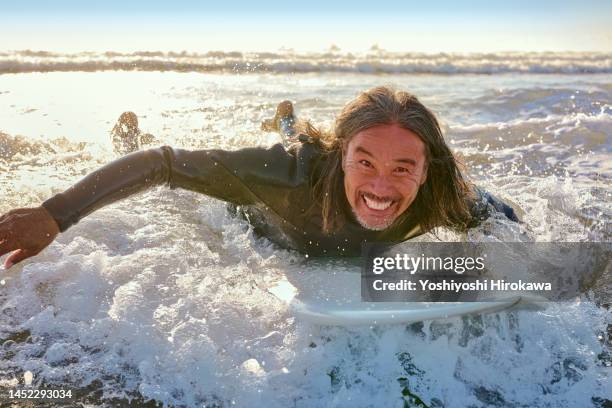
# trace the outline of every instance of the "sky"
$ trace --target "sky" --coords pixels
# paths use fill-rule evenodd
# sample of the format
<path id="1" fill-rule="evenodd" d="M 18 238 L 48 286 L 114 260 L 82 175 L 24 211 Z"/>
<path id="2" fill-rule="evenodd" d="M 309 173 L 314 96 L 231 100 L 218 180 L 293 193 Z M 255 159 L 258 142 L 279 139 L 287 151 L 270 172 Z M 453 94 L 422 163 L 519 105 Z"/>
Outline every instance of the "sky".
<path id="1" fill-rule="evenodd" d="M 451 52 L 546 51 L 612 51 L 612 0 L 529 0 L 413 1 L 313 0 L 300 2 L 283 0 L 253 2 L 244 0 L 220 1 L 126 1 L 108 0 L 103 2 L 64 0 L 49 1 L 33 0 L 0 0 L 0 51 L 28 49 L 70 52 L 85 51 L 178 51 L 203 52 L 213 50 L 234 51 L 276 51 L 282 48 L 289 48 L 299 51 L 323 51 L 333 44 L 345 51 L 363 51 L 375 44 L 390 51 Z"/>

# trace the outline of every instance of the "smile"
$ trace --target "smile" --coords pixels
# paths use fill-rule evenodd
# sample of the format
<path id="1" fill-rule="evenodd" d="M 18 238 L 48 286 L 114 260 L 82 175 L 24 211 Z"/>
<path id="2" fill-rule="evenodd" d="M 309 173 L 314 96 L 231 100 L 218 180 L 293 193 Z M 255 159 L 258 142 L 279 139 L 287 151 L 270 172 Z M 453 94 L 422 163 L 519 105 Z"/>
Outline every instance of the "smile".
<path id="1" fill-rule="evenodd" d="M 377 211 L 382 211 L 386 210 L 397 201 L 387 198 L 380 198 L 374 195 L 366 193 L 362 193 L 362 198 L 365 204 L 369 209 Z"/>

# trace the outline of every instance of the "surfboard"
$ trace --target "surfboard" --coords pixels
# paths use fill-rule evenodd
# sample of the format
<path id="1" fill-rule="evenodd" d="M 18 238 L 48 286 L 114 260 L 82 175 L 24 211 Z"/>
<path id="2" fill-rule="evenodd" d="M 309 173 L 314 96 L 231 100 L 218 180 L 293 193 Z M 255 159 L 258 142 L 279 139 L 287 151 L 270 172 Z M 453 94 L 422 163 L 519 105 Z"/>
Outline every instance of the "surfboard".
<path id="1" fill-rule="evenodd" d="M 521 302 L 521 296 L 509 296 L 495 301 L 477 302 L 365 302 L 361 301 L 361 287 L 360 274 L 353 271 L 340 270 L 327 273 L 297 273 L 289 274 L 269 287 L 267 291 L 288 304 L 292 314 L 298 319 L 316 324 L 345 326 L 364 325 L 405 324 L 426 320 L 439 319 L 478 313 L 490 313 L 500 311 L 515 306 Z"/>

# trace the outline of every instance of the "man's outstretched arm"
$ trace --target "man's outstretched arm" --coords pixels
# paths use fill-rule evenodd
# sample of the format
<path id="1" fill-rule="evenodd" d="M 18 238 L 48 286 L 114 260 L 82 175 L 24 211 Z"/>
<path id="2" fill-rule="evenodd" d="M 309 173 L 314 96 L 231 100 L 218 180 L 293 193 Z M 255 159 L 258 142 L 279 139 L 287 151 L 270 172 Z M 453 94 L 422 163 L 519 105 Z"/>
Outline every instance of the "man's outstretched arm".
<path id="1" fill-rule="evenodd" d="M 95 171 L 64 192 L 56 195 L 43 203 L 40 207 L 15 209 L 0 217 L 0 257 L 14 250 L 3 265 L 7 268 L 25 259 L 36 255 L 52 242 L 59 232 L 63 232 L 82 218 L 99 208 L 151 186 L 165 181 L 169 173 L 169 165 L 164 157 L 166 148 L 159 148 L 135 153 L 118 159 Z"/>
<path id="2" fill-rule="evenodd" d="M 497 197 L 479 187 L 473 186 L 475 199 L 469 203 L 471 213 L 474 219 L 472 226 L 476 226 L 479 222 L 488 218 L 495 212 L 501 213 L 508 219 L 515 222 L 520 222 L 520 221 L 514 209 Z"/>
<path id="3" fill-rule="evenodd" d="M 6 268 L 22 260 L 35 255 L 51 243 L 57 234 L 64 231 L 84 217 L 99 208 L 156 185 L 167 184 L 172 188 L 179 187 L 240 205 L 251 204 L 259 200 L 258 195 L 272 195 L 269 189 L 287 182 L 296 159 L 279 145 L 268 148 L 259 147 L 228 151 L 216 149 L 193 151 L 165 147 L 136 152 L 116 160 L 93 172 L 67 190 L 52 197 L 43 203 L 41 207 L 16 209 L 0 217 L 0 257 L 15 250 L 4 263 Z M 281 169 L 285 176 L 279 177 Z"/>
<path id="4" fill-rule="evenodd" d="M 63 232 L 78 221 L 97 209 L 156 185 L 166 183 L 170 170 L 170 164 L 166 158 L 166 147 L 162 148 L 140 151 L 124 156 L 91 173 L 65 191 L 56 195 L 45 201 L 42 205 L 56 221 L 61 232 Z"/>

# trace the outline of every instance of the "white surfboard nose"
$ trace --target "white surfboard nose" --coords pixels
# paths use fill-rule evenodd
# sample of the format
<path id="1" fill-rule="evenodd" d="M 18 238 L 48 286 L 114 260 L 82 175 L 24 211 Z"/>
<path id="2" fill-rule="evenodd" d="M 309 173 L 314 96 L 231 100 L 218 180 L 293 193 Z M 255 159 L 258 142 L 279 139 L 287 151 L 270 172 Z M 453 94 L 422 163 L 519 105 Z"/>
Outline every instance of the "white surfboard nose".
<path id="1" fill-rule="evenodd" d="M 518 295 L 505 297 L 485 302 L 363 302 L 361 298 L 361 277 L 359 272 L 347 270 L 342 271 L 334 270 L 323 273 L 296 271 L 288 272 L 286 277 L 271 286 L 268 291 L 284 302 L 288 303 L 291 311 L 297 318 L 314 324 L 346 326 L 400 324 L 406 324 L 425 320 L 440 319 L 477 313 L 492 313 L 527 302 Z"/>

